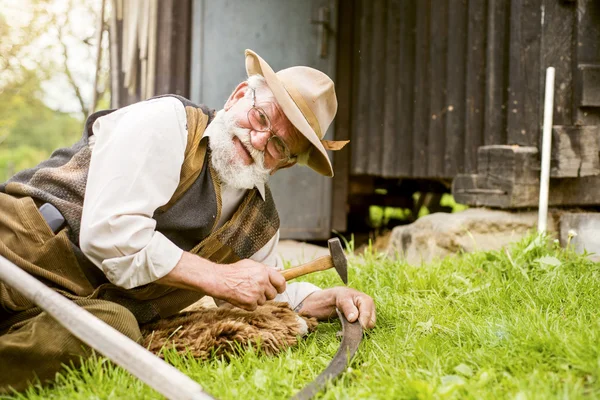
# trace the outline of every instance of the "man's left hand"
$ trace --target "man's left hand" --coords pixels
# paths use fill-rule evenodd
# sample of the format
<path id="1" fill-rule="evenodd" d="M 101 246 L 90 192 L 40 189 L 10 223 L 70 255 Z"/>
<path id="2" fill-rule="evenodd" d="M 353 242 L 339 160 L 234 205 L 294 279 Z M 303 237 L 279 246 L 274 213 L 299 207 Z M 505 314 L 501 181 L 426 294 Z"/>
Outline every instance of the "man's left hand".
<path id="1" fill-rule="evenodd" d="M 363 328 L 370 329 L 375 326 L 376 318 L 376 313 L 374 301 L 370 296 L 351 288 L 341 286 L 315 292 L 309 295 L 302 303 L 299 313 L 310 317 L 314 317 L 320 320 L 328 319 L 334 317 L 336 308 L 342 312 L 349 322 L 353 322 L 358 319 Z"/>

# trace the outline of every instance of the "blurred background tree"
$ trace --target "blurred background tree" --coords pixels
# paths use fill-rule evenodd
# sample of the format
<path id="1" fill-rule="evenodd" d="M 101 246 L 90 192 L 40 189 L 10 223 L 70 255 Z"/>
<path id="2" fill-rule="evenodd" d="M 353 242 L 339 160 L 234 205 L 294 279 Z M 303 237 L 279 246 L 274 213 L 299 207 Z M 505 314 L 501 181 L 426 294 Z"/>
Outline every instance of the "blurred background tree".
<path id="1" fill-rule="evenodd" d="M 53 150 L 73 144 L 80 136 L 93 96 L 93 85 L 96 67 L 97 27 L 99 19 L 101 0 L 0 0 L 0 182 L 4 181 L 18 171 L 32 166 L 49 157 Z M 108 52 L 104 51 L 100 66 L 98 88 L 98 104 L 96 109 L 107 108 L 110 101 L 109 85 Z M 103 47 L 108 48 L 108 37 L 104 34 Z"/>

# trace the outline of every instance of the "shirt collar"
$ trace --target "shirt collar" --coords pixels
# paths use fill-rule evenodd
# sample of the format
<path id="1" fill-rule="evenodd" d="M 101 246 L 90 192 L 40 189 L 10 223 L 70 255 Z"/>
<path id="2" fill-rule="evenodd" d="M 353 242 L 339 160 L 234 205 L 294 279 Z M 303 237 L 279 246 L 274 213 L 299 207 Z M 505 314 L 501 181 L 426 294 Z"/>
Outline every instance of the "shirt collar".
<path id="1" fill-rule="evenodd" d="M 255 187 L 258 191 L 263 201 L 265 200 L 265 185 L 264 183 L 260 183 L 255 185 Z M 203 136 L 203 138 L 206 137 L 210 138 L 211 135 L 215 133 L 213 128 L 212 130 L 210 124 L 209 124 L 204 131 Z M 224 110 L 220 110 L 216 113 L 215 118 L 216 118 L 220 117 L 224 112 Z"/>

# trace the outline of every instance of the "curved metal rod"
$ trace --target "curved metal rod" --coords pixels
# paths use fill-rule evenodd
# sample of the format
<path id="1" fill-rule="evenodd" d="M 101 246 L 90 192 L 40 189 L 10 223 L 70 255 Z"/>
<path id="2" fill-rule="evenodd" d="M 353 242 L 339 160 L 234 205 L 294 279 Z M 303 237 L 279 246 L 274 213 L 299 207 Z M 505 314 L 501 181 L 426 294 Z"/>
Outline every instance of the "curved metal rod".
<path id="1" fill-rule="evenodd" d="M 339 349 L 326 369 L 292 398 L 294 400 L 307 400 L 311 399 L 325 387 L 328 381 L 337 377 L 344 371 L 356 352 L 362 340 L 363 334 L 362 328 L 358 320 L 351 324 L 340 311 L 336 309 L 337 313 L 342 324 L 342 333 L 343 337 Z"/>

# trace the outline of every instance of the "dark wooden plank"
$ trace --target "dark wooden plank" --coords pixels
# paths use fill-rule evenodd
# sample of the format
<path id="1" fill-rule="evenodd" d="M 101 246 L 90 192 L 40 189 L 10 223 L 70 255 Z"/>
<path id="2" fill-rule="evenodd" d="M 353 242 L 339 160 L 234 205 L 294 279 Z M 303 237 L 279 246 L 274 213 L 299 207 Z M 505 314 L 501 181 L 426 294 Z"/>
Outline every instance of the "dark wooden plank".
<path id="1" fill-rule="evenodd" d="M 171 66 L 173 53 L 172 44 L 172 39 L 174 24 L 172 11 L 174 0 L 164 0 L 159 2 L 158 7 L 157 36 L 157 56 L 156 75 L 155 90 L 157 95 L 171 93 Z"/>
<path id="2" fill-rule="evenodd" d="M 397 140 L 394 145 L 394 149 L 396 153 L 396 165 L 397 177 L 410 177 L 413 169 L 413 143 L 414 95 L 415 73 L 415 46 L 416 8 L 417 10 L 416 2 L 412 0 L 403 0 L 401 4 L 398 61 L 396 94 L 397 98 L 397 127 Z"/>
<path id="3" fill-rule="evenodd" d="M 353 174 L 366 174 L 367 168 L 369 147 L 368 136 L 372 129 L 369 125 L 369 112 L 372 107 L 369 96 L 370 90 L 370 46 L 372 42 L 372 19 L 373 11 L 371 2 L 368 0 L 363 0 L 358 2 L 360 3 L 360 30 L 358 46 L 357 50 L 358 54 L 357 67 L 358 81 L 355 87 L 357 92 L 355 105 L 353 126 L 352 147 L 352 156 L 351 165 Z"/>
<path id="4" fill-rule="evenodd" d="M 448 45 L 447 78 L 447 99 L 445 128 L 446 142 L 444 157 L 444 173 L 446 177 L 452 177 L 458 173 L 464 171 L 465 98 L 466 58 L 467 30 L 467 0 L 449 0 L 448 19 L 449 40 Z"/>
<path id="5" fill-rule="evenodd" d="M 578 64 L 600 64 L 600 5 L 597 0 L 577 0 L 577 11 L 578 15 L 577 34 L 578 45 L 577 60 Z"/>
<path id="6" fill-rule="evenodd" d="M 386 59 L 386 27 L 387 23 L 386 10 L 386 0 L 372 0 L 373 12 L 373 34 L 370 46 L 370 71 L 369 86 L 370 90 L 369 95 L 370 100 L 369 127 L 369 146 L 367 151 L 368 157 L 368 163 L 366 167 L 366 173 L 373 175 L 382 175 L 382 160 L 384 129 L 384 110 L 385 106 L 384 87 L 386 83 L 386 63 L 390 61 Z"/>
<path id="7" fill-rule="evenodd" d="M 189 97 L 190 91 L 191 52 L 192 0 L 178 0 L 174 3 L 173 14 L 174 26 L 172 40 L 175 53 L 173 58 L 171 67 L 172 73 L 172 88 L 171 92 L 185 97 Z"/>
<path id="8" fill-rule="evenodd" d="M 352 93 L 355 40 L 354 30 L 355 24 L 354 1 L 339 2 L 338 15 L 337 58 L 336 73 L 336 92 L 338 100 L 338 110 L 335 122 L 335 140 L 345 140 L 350 138 L 352 119 Z M 332 183 L 332 193 L 331 224 L 332 230 L 344 233 L 347 229 L 348 197 L 348 189 L 350 169 L 350 148 L 355 144 L 351 142 L 345 149 L 335 152 L 333 160 L 334 177 Z"/>
<path id="9" fill-rule="evenodd" d="M 163 94 L 172 93 L 184 96 L 189 96 L 189 82 L 191 49 L 191 0 L 163 0 L 158 3 L 157 50 L 156 82 L 155 89 L 157 94 Z"/>
<path id="10" fill-rule="evenodd" d="M 485 76 L 485 59 L 486 21 L 486 2 L 478 0 L 470 0 L 468 6 L 468 23 L 466 93 L 465 141 L 465 172 L 470 173 L 476 171 L 477 154 L 477 150 L 483 143 L 483 131 Z"/>
<path id="11" fill-rule="evenodd" d="M 447 111 L 446 94 L 446 84 L 449 34 L 448 29 L 448 1 L 437 1 L 431 6 L 430 39 L 429 53 L 431 73 L 430 84 L 430 97 L 429 102 L 430 118 L 428 130 L 427 176 L 437 178 L 444 177 L 445 133 L 445 120 Z M 452 32 L 452 41 L 456 38 Z"/>
<path id="12" fill-rule="evenodd" d="M 541 80 L 545 74 L 541 74 L 540 55 L 541 33 L 541 10 L 542 0 L 512 0 L 511 5 L 511 14 L 510 18 L 511 26 L 510 37 L 509 88 L 507 124 L 507 140 L 509 144 L 537 146 L 540 132 L 540 123 L 541 119 L 540 108 L 543 99 L 541 87 Z"/>
<path id="13" fill-rule="evenodd" d="M 486 64 L 486 86 L 484 116 L 484 145 L 506 144 L 506 137 L 507 92 L 506 87 L 508 80 L 509 22 L 510 1 L 504 0 L 488 0 L 487 21 Z"/>
<path id="14" fill-rule="evenodd" d="M 574 109 L 574 113 L 575 125 L 600 125 L 600 108 L 594 107 L 582 107 L 585 102 L 583 99 L 584 94 L 583 90 L 596 90 L 583 82 L 584 76 L 582 67 L 587 66 L 600 66 L 600 2 L 593 0 L 577 0 L 577 14 L 578 18 L 577 23 L 576 43 L 577 53 L 576 59 L 578 69 L 576 89 L 576 99 L 573 105 Z"/>
<path id="15" fill-rule="evenodd" d="M 544 10 L 544 23 L 542 29 L 542 39 L 541 46 L 543 83 L 541 88 L 545 92 L 545 68 L 552 66 L 556 69 L 553 119 L 553 125 L 573 125 L 572 113 L 573 93 L 573 61 L 574 44 L 576 3 L 552 0 L 543 0 Z M 543 116 L 543 100 L 541 103 Z"/>
<path id="16" fill-rule="evenodd" d="M 383 124 L 382 163 L 381 176 L 386 177 L 393 177 L 397 176 L 396 165 L 398 139 L 397 134 L 400 127 L 397 112 L 397 89 L 399 77 L 398 71 L 400 31 L 400 0 L 388 0 L 386 6 L 385 11 L 387 14 L 386 30 L 385 71 L 385 80 L 383 98 L 383 107 L 384 113 Z"/>
<path id="17" fill-rule="evenodd" d="M 599 146 L 600 138 L 600 126 L 583 126 L 579 127 L 571 126 L 557 126 L 553 126 L 552 151 L 552 162 L 551 177 L 576 177 L 598 175 L 600 174 L 600 150 Z"/>
<path id="18" fill-rule="evenodd" d="M 579 107 L 600 107 L 600 64 L 580 64 L 578 67 L 579 88 L 578 86 L 579 96 Z"/>
<path id="19" fill-rule="evenodd" d="M 430 83 L 429 48 L 430 40 L 430 20 L 431 0 L 422 0 L 417 2 L 416 19 L 416 34 L 414 96 L 413 143 L 413 165 L 412 178 L 427 177 L 428 130 L 430 118 L 429 105 Z"/>
<path id="20" fill-rule="evenodd" d="M 588 176 L 588 177 L 556 179 L 550 181 L 550 192 L 552 195 L 549 200 L 549 206 L 575 206 L 598 205 L 598 199 L 600 199 L 600 176 Z"/>

